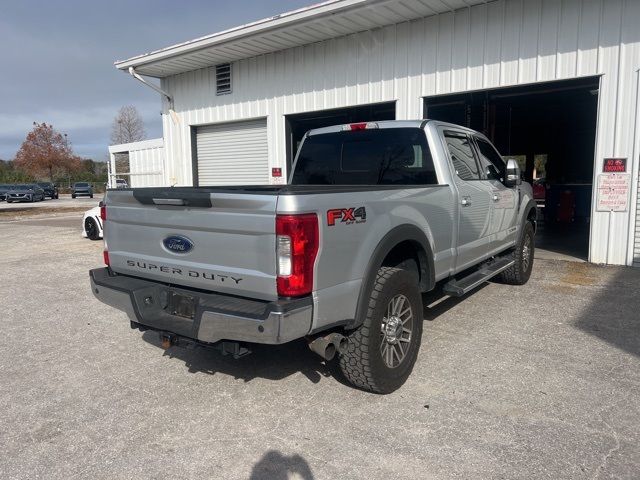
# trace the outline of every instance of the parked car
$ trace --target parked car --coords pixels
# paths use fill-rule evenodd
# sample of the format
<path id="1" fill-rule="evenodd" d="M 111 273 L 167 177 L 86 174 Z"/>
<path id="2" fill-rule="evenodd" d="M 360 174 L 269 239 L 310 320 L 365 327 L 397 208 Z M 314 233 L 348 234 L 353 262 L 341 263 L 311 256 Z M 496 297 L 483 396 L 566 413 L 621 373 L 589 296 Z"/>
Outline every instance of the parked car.
<path id="1" fill-rule="evenodd" d="M 20 184 L 18 185 L 14 185 L 7 191 L 6 198 L 7 203 L 18 202 L 27 202 L 44 201 L 44 190 L 36 184 Z"/>
<path id="2" fill-rule="evenodd" d="M 184 342 L 212 346 L 237 357 L 247 353 L 251 343 L 280 344 L 306 337 L 310 348 L 328 361 L 338 354 L 340 367 L 347 380 L 357 387 L 379 393 L 393 392 L 407 380 L 418 355 L 422 335 L 423 309 L 421 294 L 440 286 L 446 294 L 461 297 L 495 276 L 507 284 L 526 284 L 532 271 L 537 210 L 531 186 L 521 181 L 520 169 L 514 158 L 506 162 L 483 134 L 456 125 L 425 120 L 351 124 L 312 130 L 302 140 L 288 185 L 220 187 L 137 188 L 130 191 L 108 190 L 100 215 L 105 225 L 105 268 L 90 271 L 91 290 L 100 301 L 127 312 L 133 328 L 159 331 L 164 346 Z"/>
<path id="3" fill-rule="evenodd" d="M 44 190 L 45 194 L 46 197 L 50 197 L 52 199 L 58 199 L 59 195 L 57 186 L 50 182 L 40 182 L 36 185 L 38 185 Z"/>
<path id="4" fill-rule="evenodd" d="M 11 189 L 12 185 L 4 184 L 0 184 L 0 201 L 5 201 L 7 192 Z"/>
<path id="5" fill-rule="evenodd" d="M 128 184 L 126 180 L 124 179 L 116 179 L 116 188 L 121 189 L 123 189 L 128 188 Z"/>
<path id="6" fill-rule="evenodd" d="M 94 240 L 103 239 L 103 234 L 102 221 L 100 217 L 100 206 L 97 206 L 84 213 L 82 224 L 82 236 L 89 239 Z"/>
<path id="7" fill-rule="evenodd" d="M 84 182 L 75 182 L 72 188 L 72 198 L 76 199 L 75 198 L 79 196 L 88 196 L 93 199 L 93 189 L 90 183 Z"/>

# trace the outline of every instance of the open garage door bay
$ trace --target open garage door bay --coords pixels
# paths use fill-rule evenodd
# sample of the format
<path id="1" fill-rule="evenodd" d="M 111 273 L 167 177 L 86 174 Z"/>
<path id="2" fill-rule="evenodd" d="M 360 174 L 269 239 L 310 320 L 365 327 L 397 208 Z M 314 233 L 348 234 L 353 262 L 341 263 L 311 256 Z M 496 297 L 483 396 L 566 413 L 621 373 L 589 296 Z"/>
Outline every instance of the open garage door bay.
<path id="1" fill-rule="evenodd" d="M 600 77 L 586 78 L 539 83 L 528 85 L 484 90 L 425 98 L 425 117 L 463 125 L 485 133 L 493 142 L 504 157 L 514 158 L 520 163 L 525 180 L 532 184 L 540 212 L 536 245 L 541 255 L 550 255 L 554 258 L 587 260 L 589 251 L 589 232 L 594 194 L 593 184 L 599 87 Z"/>

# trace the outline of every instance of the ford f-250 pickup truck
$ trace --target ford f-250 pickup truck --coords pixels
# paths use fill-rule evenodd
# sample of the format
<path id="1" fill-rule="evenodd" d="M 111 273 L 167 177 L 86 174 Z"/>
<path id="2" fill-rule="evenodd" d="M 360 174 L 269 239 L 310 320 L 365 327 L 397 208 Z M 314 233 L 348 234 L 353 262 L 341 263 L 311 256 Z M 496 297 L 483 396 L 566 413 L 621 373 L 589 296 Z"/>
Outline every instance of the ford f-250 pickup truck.
<path id="1" fill-rule="evenodd" d="M 270 186 L 144 188 L 108 190 L 102 209 L 106 267 L 90 271 L 91 290 L 100 301 L 126 312 L 134 329 L 159 331 L 165 345 L 194 342 L 240 356 L 251 348 L 251 343 L 280 344 L 305 337 L 313 350 L 329 361 L 336 354 L 343 374 L 355 386 L 378 393 L 394 392 L 406 381 L 416 360 L 421 342 L 423 315 L 421 293 L 439 287 L 448 295 L 461 296 L 495 276 L 510 284 L 525 284 L 532 270 L 537 209 L 530 185 L 522 182 L 517 162 L 504 160 L 484 135 L 459 126 L 429 120 L 348 124 L 309 131 L 303 138 L 287 185 Z"/>

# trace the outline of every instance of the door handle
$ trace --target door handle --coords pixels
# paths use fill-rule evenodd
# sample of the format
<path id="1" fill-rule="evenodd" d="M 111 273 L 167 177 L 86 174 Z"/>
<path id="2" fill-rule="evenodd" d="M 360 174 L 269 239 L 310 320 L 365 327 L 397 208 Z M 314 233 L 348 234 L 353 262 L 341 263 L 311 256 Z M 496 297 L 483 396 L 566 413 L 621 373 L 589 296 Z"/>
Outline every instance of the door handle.
<path id="1" fill-rule="evenodd" d="M 494 202 L 496 202 L 500 200 L 500 198 L 497 194 L 493 194 L 493 198 L 492 196 Z"/>
<path id="2" fill-rule="evenodd" d="M 464 207 L 472 205 L 471 204 L 471 197 L 467 196 L 461 198 L 461 205 Z"/>

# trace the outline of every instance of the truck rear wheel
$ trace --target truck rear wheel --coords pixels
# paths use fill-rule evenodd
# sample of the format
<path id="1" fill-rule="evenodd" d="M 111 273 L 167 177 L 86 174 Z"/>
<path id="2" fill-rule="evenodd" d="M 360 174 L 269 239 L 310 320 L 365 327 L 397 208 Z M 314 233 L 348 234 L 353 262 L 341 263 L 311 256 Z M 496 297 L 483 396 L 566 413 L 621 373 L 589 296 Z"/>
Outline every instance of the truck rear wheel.
<path id="1" fill-rule="evenodd" d="M 522 233 L 518 242 L 511 255 L 515 261 L 514 265 L 500 274 L 498 278 L 503 283 L 514 285 L 523 285 L 529 280 L 533 266 L 535 249 L 534 238 L 534 229 L 532 223 L 528 221 L 523 226 Z"/>
<path id="2" fill-rule="evenodd" d="M 386 394 L 395 391 L 404 384 L 411 372 L 416 361 L 421 341 L 423 320 L 422 298 L 414 275 L 402 269 L 389 267 L 383 267 L 378 270 L 376 281 L 370 294 L 368 306 L 362 325 L 348 335 L 349 341 L 348 351 L 340 356 L 340 367 L 347 380 L 355 386 L 373 392 Z"/>

